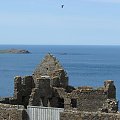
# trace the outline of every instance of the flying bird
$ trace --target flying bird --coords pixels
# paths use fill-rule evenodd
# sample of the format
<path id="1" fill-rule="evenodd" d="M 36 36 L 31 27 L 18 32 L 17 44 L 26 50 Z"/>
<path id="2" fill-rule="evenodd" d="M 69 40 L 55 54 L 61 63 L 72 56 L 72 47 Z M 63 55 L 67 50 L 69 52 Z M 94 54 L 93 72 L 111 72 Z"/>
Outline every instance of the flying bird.
<path id="1" fill-rule="evenodd" d="M 65 5 L 61 5 L 61 8 L 65 7 L 63 6 Z"/>

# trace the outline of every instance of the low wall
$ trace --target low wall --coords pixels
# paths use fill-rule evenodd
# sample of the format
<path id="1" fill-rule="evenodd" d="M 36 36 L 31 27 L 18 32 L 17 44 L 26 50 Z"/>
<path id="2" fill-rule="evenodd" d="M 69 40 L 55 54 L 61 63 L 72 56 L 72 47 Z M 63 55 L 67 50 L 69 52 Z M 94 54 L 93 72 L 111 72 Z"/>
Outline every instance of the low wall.
<path id="1" fill-rule="evenodd" d="M 113 113 L 107 113 L 93 112 L 64 112 L 60 113 L 60 120 L 120 120 L 120 113 L 115 113 L 117 114 Z"/>
<path id="2" fill-rule="evenodd" d="M 0 120 L 27 120 L 27 115 L 25 110 L 24 107 L 19 105 L 20 106 L 14 105 L 4 104 L 0 104 Z"/>

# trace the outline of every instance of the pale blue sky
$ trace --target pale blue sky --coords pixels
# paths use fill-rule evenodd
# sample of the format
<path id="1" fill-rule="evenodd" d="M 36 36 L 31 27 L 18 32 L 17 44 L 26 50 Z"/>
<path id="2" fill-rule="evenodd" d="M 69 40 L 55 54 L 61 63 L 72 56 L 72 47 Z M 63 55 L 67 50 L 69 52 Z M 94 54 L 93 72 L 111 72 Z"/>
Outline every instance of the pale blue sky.
<path id="1" fill-rule="evenodd" d="M 120 45 L 120 0 L 1 0 L 0 3 L 0 44 L 20 44 L 53 45 L 108 45 Z M 60 4 L 64 4 L 64 8 L 62 9 Z"/>

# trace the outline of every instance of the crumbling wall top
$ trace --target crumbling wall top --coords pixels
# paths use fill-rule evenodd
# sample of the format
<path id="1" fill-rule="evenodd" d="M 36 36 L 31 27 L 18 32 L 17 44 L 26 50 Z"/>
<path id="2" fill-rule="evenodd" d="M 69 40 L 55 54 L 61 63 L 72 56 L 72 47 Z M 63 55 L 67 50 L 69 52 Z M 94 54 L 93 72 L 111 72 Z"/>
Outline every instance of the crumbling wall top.
<path id="1" fill-rule="evenodd" d="M 52 77 L 54 73 L 54 71 L 63 70 L 63 68 L 61 64 L 59 62 L 54 56 L 49 53 L 44 57 L 44 59 L 42 61 L 37 67 L 33 73 L 33 77 L 34 79 L 39 78 L 41 78 L 41 76 L 48 76 Z"/>
<path id="2" fill-rule="evenodd" d="M 56 87 L 66 87 L 68 84 L 68 79 L 66 71 L 64 70 L 62 66 L 59 62 L 54 56 L 49 53 L 44 57 L 44 59 L 42 61 L 37 67 L 33 73 L 33 78 L 35 81 L 40 78 L 44 78 L 48 79 L 48 77 L 51 81 L 50 80 L 50 85 Z"/>

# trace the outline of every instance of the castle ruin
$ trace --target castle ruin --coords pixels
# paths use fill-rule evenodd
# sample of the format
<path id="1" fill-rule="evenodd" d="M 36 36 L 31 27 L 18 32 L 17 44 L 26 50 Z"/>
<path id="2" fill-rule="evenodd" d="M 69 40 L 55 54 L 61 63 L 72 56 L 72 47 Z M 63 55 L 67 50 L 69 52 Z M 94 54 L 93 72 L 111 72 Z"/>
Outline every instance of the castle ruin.
<path id="1" fill-rule="evenodd" d="M 28 105 L 33 106 L 43 106 L 47 107 L 64 108 L 64 112 L 60 114 L 62 115 L 61 116 L 60 120 L 68 120 L 66 119 L 73 120 L 75 119 L 80 120 L 91 120 L 89 119 L 84 119 L 81 117 L 81 111 L 88 112 L 86 113 L 89 117 L 88 113 L 93 115 L 94 112 L 98 112 L 102 115 L 103 113 L 109 115 L 107 116 L 111 116 L 108 114 L 113 114 L 112 116 L 116 114 L 118 114 L 118 102 L 116 99 L 116 89 L 114 83 L 114 81 L 110 80 L 105 81 L 103 86 L 99 88 L 96 89 L 88 86 L 78 87 L 76 88 L 68 84 L 69 80 L 66 72 L 59 62 L 53 55 L 49 54 L 47 54 L 40 64 L 37 67 L 33 73 L 32 76 L 26 76 L 24 77 L 16 76 L 14 80 L 14 93 L 13 97 L 5 98 L 0 99 L 0 103 L 2 103 L 0 106 L 2 105 L 0 108 L 4 108 L 3 105 L 18 105 L 23 106 L 24 106 L 26 109 Z M 120 113 L 116 118 L 115 120 L 120 120 Z M 71 118 L 69 118 L 69 117 L 71 114 Z M 24 119 L 25 120 L 25 117 L 23 117 Z M 93 119 L 96 120 L 98 119 Z M 105 119 L 100 119 L 103 120 Z"/>

